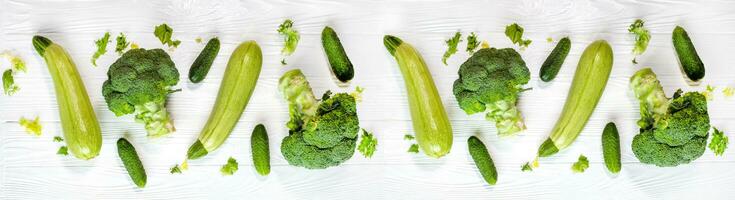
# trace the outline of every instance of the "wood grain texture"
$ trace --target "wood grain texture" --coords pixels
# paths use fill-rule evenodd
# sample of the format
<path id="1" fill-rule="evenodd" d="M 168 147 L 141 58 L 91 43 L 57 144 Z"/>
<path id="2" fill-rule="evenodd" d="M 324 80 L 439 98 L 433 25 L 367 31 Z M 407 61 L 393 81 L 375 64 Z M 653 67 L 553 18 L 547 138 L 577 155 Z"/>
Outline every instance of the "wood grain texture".
<path id="1" fill-rule="evenodd" d="M 735 1 L 723 0 L 456 0 L 418 1 L 322 0 L 236 0 L 208 1 L 200 0 L 114 1 L 84 0 L 0 0 L 0 50 L 14 50 L 27 61 L 29 72 L 15 77 L 21 89 L 14 97 L 0 96 L 0 199 L 388 199 L 730 199 L 735 192 L 735 151 L 729 150 L 719 158 L 709 151 L 692 164 L 671 168 L 659 168 L 638 163 L 630 148 L 632 138 L 637 133 L 638 105 L 627 85 L 629 76 L 642 67 L 653 67 L 668 94 L 679 88 L 689 91 L 703 91 L 706 85 L 735 87 L 735 61 L 730 54 L 735 51 Z M 371 160 L 358 154 L 341 166 L 324 170 L 308 170 L 289 166 L 277 149 L 286 133 L 287 106 L 275 87 L 282 72 L 296 68 L 301 68 L 318 94 L 327 91 L 350 91 L 359 86 L 366 88 L 358 108 L 361 126 L 376 133 L 379 148 Z M 116 117 L 107 108 L 100 91 L 108 66 L 118 57 L 111 48 L 97 61 L 100 67 L 94 67 L 88 62 L 95 49 L 93 41 L 109 30 L 114 36 L 123 31 L 130 40 L 145 48 L 164 48 L 153 34 L 153 27 L 165 22 L 174 29 L 173 38 L 182 40 L 181 47 L 169 52 L 181 73 L 180 92 L 170 95 L 169 106 L 178 131 L 165 139 L 147 139 L 141 124 L 135 123 L 131 116 Z M 530 91 L 522 93 L 519 105 L 529 129 L 515 137 L 499 138 L 493 125 L 480 115 L 467 116 L 458 106 L 451 91 L 458 67 L 469 56 L 462 50 L 450 58 L 448 67 L 440 64 L 446 41 L 455 31 L 474 32 L 493 47 L 514 47 L 503 33 L 505 25 L 516 22 L 523 26 L 533 43 L 521 53 L 531 71 Z M 30 40 L 36 34 L 43 35 L 65 47 L 75 61 L 86 85 L 103 130 L 103 146 L 99 157 L 87 162 L 54 155 L 60 144 L 52 142 L 53 136 L 61 135 L 58 113 L 53 86 L 45 64 L 32 48 Z M 403 140 L 403 135 L 413 132 L 402 77 L 393 58 L 386 51 L 381 40 L 384 34 L 396 35 L 415 46 L 427 61 L 454 128 L 455 142 L 451 153 L 442 159 L 433 159 L 405 152 L 412 142 Z M 264 65 L 255 92 L 234 132 L 222 147 L 203 159 L 189 162 L 190 169 L 179 175 L 168 174 L 168 168 L 183 161 L 187 147 L 194 141 L 209 115 L 229 56 L 239 42 L 256 39 L 263 51 Z M 599 105 L 581 135 L 571 147 L 550 158 L 541 160 L 541 167 L 532 172 L 520 172 L 521 165 L 535 156 L 536 149 L 553 127 L 566 97 L 577 62 L 586 45 L 597 39 L 606 39 L 613 46 L 615 61 L 611 77 Z M 319 34 L 325 24 L 334 27 L 355 67 L 355 77 L 349 87 L 339 88 L 330 74 L 328 63 L 320 45 Z M 708 70 L 701 85 L 689 86 L 680 71 L 671 42 L 671 31 L 675 25 L 685 26 Z M 148 187 L 139 190 L 131 183 L 116 153 L 114 142 L 120 137 L 127 137 L 136 147 L 148 173 Z M 259 177 L 252 166 L 249 148 L 249 135 L 257 123 L 263 123 L 269 131 L 273 170 L 268 177 Z M 188 68 L 205 44 L 193 42 L 198 36 L 207 39 L 215 36 L 222 41 L 220 53 L 206 79 L 200 84 L 192 84 L 185 78 Z M 466 139 L 476 134 L 486 143 L 499 171 L 499 180 L 496 186 L 486 186 L 467 152 Z M 605 123 L 615 121 L 620 131 L 623 168 L 619 175 L 609 175 L 602 162 L 600 135 Z M 539 67 L 556 44 L 546 42 L 547 36 L 557 40 L 565 36 L 572 38 L 572 49 L 557 77 L 552 83 L 542 83 L 538 77 Z M 725 98 L 718 89 L 709 105 L 712 124 L 728 133 L 735 132 L 735 98 Z M 293 19 L 302 36 L 301 42 L 285 67 L 280 65 L 282 38 L 274 31 L 285 18 Z M 638 57 L 639 65 L 631 64 L 632 36 L 627 33 L 628 24 L 642 17 L 653 36 L 646 54 Z M 20 116 L 31 117 L 41 116 L 44 129 L 41 137 L 28 136 L 17 123 Z M 240 162 L 240 170 L 233 176 L 222 177 L 218 169 L 231 155 Z M 584 174 L 573 174 L 570 168 L 580 154 L 586 155 L 592 164 Z M 2 60 L 0 70 L 8 66 Z"/>

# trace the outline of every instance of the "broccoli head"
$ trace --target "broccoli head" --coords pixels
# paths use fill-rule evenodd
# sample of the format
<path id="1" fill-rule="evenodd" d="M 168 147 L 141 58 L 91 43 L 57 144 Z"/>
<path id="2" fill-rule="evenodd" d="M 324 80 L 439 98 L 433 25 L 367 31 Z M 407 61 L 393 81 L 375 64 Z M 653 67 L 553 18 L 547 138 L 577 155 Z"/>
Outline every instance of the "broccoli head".
<path id="1" fill-rule="evenodd" d="M 354 97 L 346 93 L 338 93 L 333 95 L 328 91 L 319 101 L 315 98 L 307 80 L 300 70 L 292 70 L 285 73 L 279 81 L 279 89 L 284 95 L 289 104 L 290 119 L 287 124 L 290 134 L 282 140 L 281 151 L 284 157 L 291 165 L 304 167 L 310 169 L 321 169 L 338 165 L 351 158 L 354 153 L 359 129 L 359 122 L 356 110 L 356 101 Z"/>
<path id="2" fill-rule="evenodd" d="M 695 92 L 689 92 L 682 95 L 682 91 L 678 90 L 671 99 L 667 98 L 660 83 L 655 74 L 649 67 L 638 71 L 631 78 L 630 85 L 640 102 L 641 118 L 638 122 L 641 133 L 634 137 L 632 147 L 635 155 L 641 162 L 666 167 L 689 163 L 702 155 L 705 149 L 706 141 L 710 127 L 706 98 L 702 94 Z"/>
<path id="3" fill-rule="evenodd" d="M 172 92 L 171 87 L 176 85 L 179 80 L 179 73 L 170 57 L 164 50 L 158 49 L 147 50 L 143 49 L 132 49 L 123 54 L 120 58 L 109 67 L 108 78 L 104 83 L 102 87 L 102 92 L 109 109 L 117 116 L 130 114 L 134 114 L 137 121 L 145 124 L 146 131 L 150 137 L 158 137 L 166 135 L 175 130 L 169 114 L 166 109 L 165 105 L 167 97 Z"/>
<path id="4" fill-rule="evenodd" d="M 487 48 L 483 48 L 475 53 L 459 67 L 459 77 L 454 83 L 453 88 L 453 92 L 459 104 L 460 108 L 468 114 L 473 114 L 487 111 L 486 119 L 495 122 L 499 135 L 512 135 L 525 129 L 525 125 L 520 112 L 516 106 L 519 94 L 526 89 L 522 88 L 530 79 L 530 72 L 521 56 L 514 49 L 508 48 L 503 49 Z"/>

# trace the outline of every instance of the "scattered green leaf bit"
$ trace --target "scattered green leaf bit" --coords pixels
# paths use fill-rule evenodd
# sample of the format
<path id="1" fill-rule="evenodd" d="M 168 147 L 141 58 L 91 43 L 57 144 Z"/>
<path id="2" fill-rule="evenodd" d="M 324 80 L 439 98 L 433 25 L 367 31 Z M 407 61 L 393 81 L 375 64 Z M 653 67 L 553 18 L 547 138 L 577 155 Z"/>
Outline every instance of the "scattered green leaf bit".
<path id="1" fill-rule="evenodd" d="M 287 19 L 281 24 L 280 24 L 278 30 L 277 28 L 278 33 L 284 36 L 284 46 L 282 50 L 282 55 L 288 56 L 290 55 L 295 51 L 299 41 L 300 37 L 299 32 L 294 29 L 293 28 L 293 21 L 289 19 Z M 281 62 L 285 64 L 285 60 Z"/>
<path id="2" fill-rule="evenodd" d="M 97 48 L 96 52 L 93 55 L 91 59 L 92 64 L 96 67 L 97 66 L 96 61 L 99 57 L 103 55 L 107 52 L 106 50 L 108 43 L 110 40 L 110 33 L 108 32 L 106 32 L 103 37 L 97 40 L 95 40 L 95 44 Z"/>
<path id="3" fill-rule="evenodd" d="M 713 93 L 716 88 L 716 87 L 709 85 L 707 85 L 705 91 L 702 91 L 701 94 L 706 97 L 707 100 L 710 101 L 713 99 Z"/>
<path id="4" fill-rule="evenodd" d="M 505 35 L 511 40 L 513 44 L 516 44 L 524 48 L 528 47 L 531 43 L 532 41 L 529 39 L 522 39 L 524 31 L 524 29 L 516 23 L 507 26 L 505 31 Z"/>
<path id="5" fill-rule="evenodd" d="M 133 42 L 131 45 L 131 49 L 138 49 L 139 47 L 139 45 L 138 44 Z"/>
<path id="6" fill-rule="evenodd" d="M 125 35 L 121 32 L 119 36 L 116 37 L 116 47 L 115 51 L 119 54 L 123 54 L 125 50 L 130 44 L 130 42 L 128 42 Z"/>
<path id="7" fill-rule="evenodd" d="M 404 136 L 404 140 L 413 140 L 416 138 L 412 135 L 407 134 L 405 135 Z"/>
<path id="8" fill-rule="evenodd" d="M 547 37 L 546 41 L 549 43 L 552 43 L 554 41 L 552 37 Z"/>
<path id="9" fill-rule="evenodd" d="M 364 129 L 362 129 L 363 133 L 360 143 L 358 147 L 358 150 L 364 157 L 369 158 L 373 155 L 376 149 L 376 147 L 378 143 L 377 138 L 374 137 L 374 134 L 370 133 Z"/>
<path id="10" fill-rule="evenodd" d="M 0 57 L 4 58 L 10 61 L 12 70 L 17 71 L 27 72 L 26 64 L 25 63 L 21 58 L 22 57 L 13 54 L 8 51 L 4 51 L 6 52 L 0 53 Z"/>
<path id="11" fill-rule="evenodd" d="M 733 97 L 731 96 L 735 95 L 735 88 L 729 87 L 725 87 L 722 92 L 725 97 Z"/>
<path id="12" fill-rule="evenodd" d="M 62 146 L 58 149 L 57 154 L 58 155 L 62 155 L 67 156 L 68 154 L 68 150 L 67 146 Z"/>
<path id="13" fill-rule="evenodd" d="M 170 171 L 171 174 L 181 174 L 182 172 L 182 171 L 178 164 L 177 164 L 171 168 Z"/>
<path id="14" fill-rule="evenodd" d="M 572 165 L 572 171 L 576 173 L 582 173 L 589 167 L 589 163 L 588 159 L 584 155 L 580 155 L 577 162 Z"/>
<path id="15" fill-rule="evenodd" d="M 633 63 L 637 64 L 635 57 L 636 56 L 643 54 L 647 48 L 648 44 L 650 40 L 651 36 L 650 32 L 646 29 L 644 28 L 644 24 L 643 20 L 639 19 L 636 19 L 633 24 L 631 24 L 628 30 L 630 33 L 635 35 L 635 45 L 632 51 L 632 52 L 634 56 Z"/>
<path id="16" fill-rule="evenodd" d="M 173 29 L 166 24 L 165 23 L 155 27 L 154 34 L 159 40 L 162 44 L 168 45 L 168 47 L 178 47 L 178 45 L 182 42 L 179 40 L 172 40 Z"/>
<path id="17" fill-rule="evenodd" d="M 11 96 L 18 92 L 20 88 L 16 83 L 15 85 L 13 74 L 13 70 L 11 69 L 7 69 L 3 74 L 2 78 L 3 84 L 4 94 L 10 96 Z"/>
<path id="18" fill-rule="evenodd" d="M 350 95 L 351 96 L 354 98 L 355 98 L 356 102 L 361 102 L 362 100 L 362 94 L 364 90 L 365 89 L 359 86 L 356 86 L 355 89 L 355 91 L 351 92 Z"/>
<path id="19" fill-rule="evenodd" d="M 721 156 L 727 148 L 728 142 L 728 137 L 721 131 L 716 128 L 714 128 L 714 133 L 712 134 L 712 138 L 709 145 L 710 150 L 712 150 L 716 156 Z"/>
<path id="20" fill-rule="evenodd" d="M 64 140 L 62 137 L 58 136 L 54 136 L 53 141 L 56 142 L 63 142 Z"/>
<path id="21" fill-rule="evenodd" d="M 238 164 L 236 160 L 234 158 L 230 157 L 227 162 L 227 164 L 223 165 L 220 171 L 221 171 L 222 175 L 225 176 L 234 174 L 238 169 Z"/>
<path id="22" fill-rule="evenodd" d="M 419 146 L 416 144 L 412 144 L 408 150 L 408 152 L 413 153 L 419 153 Z"/>
<path id="23" fill-rule="evenodd" d="M 40 136 L 42 131 L 42 127 L 40 123 L 40 118 L 38 117 L 35 118 L 35 120 L 29 120 L 23 117 L 21 117 L 19 121 L 19 124 L 23 127 L 24 127 L 27 133 L 37 136 Z"/>
<path id="24" fill-rule="evenodd" d="M 446 66 L 447 64 L 446 60 L 452 55 L 457 52 L 457 47 L 460 42 L 462 42 L 461 38 L 461 34 L 460 32 L 456 32 L 454 36 L 448 40 L 445 41 L 446 45 L 447 43 L 448 48 L 445 52 L 443 56 L 442 61 Z"/>
<path id="25" fill-rule="evenodd" d="M 473 54 L 476 49 L 480 46 L 480 42 L 479 42 L 477 37 L 475 33 L 473 31 L 471 34 L 467 36 L 467 43 L 466 50 L 469 54 Z"/>
<path id="26" fill-rule="evenodd" d="M 480 48 L 490 48 L 490 46 L 488 42 L 488 40 L 487 42 L 486 40 L 482 42 L 480 46 L 482 47 Z"/>
<path id="27" fill-rule="evenodd" d="M 201 37 L 197 37 L 195 40 L 196 43 L 202 43 L 203 39 Z"/>
<path id="28" fill-rule="evenodd" d="M 531 162 L 526 162 L 523 166 L 522 164 L 522 169 L 520 169 L 524 172 L 531 171 L 533 171 L 533 169 L 530 163 Z"/>

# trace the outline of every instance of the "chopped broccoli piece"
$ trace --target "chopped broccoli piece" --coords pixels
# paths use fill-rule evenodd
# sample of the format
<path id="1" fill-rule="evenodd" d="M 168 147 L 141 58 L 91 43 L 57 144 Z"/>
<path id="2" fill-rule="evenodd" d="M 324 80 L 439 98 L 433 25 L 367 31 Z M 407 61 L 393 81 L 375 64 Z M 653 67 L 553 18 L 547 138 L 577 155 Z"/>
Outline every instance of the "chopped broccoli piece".
<path id="1" fill-rule="evenodd" d="M 375 138 L 374 134 L 368 132 L 364 129 L 362 129 L 363 133 L 362 137 L 361 138 L 359 146 L 357 148 L 360 153 L 363 154 L 364 157 L 369 158 L 373 155 L 376 149 L 376 147 L 378 143 L 377 138 Z"/>
<path id="2" fill-rule="evenodd" d="M 172 39 L 173 29 L 166 24 L 165 23 L 155 27 L 154 34 L 159 40 L 162 44 L 166 45 L 169 47 L 178 47 L 178 45 L 182 42 L 179 40 L 174 40 Z"/>
<path id="3" fill-rule="evenodd" d="M 7 59 L 11 64 L 11 69 L 16 72 L 20 71 L 21 72 L 27 72 L 26 64 L 25 63 L 20 56 L 15 55 L 9 51 L 5 51 L 1 53 L 0 52 L 0 57 Z"/>
<path id="4" fill-rule="evenodd" d="M 284 37 L 284 46 L 281 52 L 283 56 L 288 56 L 292 54 L 296 49 L 297 46 L 300 39 L 300 37 L 299 32 L 294 29 L 293 26 L 293 21 L 289 19 L 288 19 L 283 22 L 276 31 Z M 283 62 L 285 66 L 285 60 L 281 61 Z"/>
<path id="5" fill-rule="evenodd" d="M 20 126 L 24 127 L 26 132 L 32 135 L 39 136 L 41 135 L 42 131 L 42 126 L 40 123 L 40 118 L 36 116 L 35 120 L 29 120 L 23 117 L 21 117 L 19 121 Z"/>
<path id="6" fill-rule="evenodd" d="M 505 33 L 506 36 L 510 39 L 512 43 L 518 45 L 523 48 L 529 47 L 528 46 L 533 42 L 529 39 L 523 39 L 524 28 L 523 28 L 516 23 L 513 23 L 513 24 L 506 26 Z"/>
<path id="7" fill-rule="evenodd" d="M 166 108 L 166 99 L 170 93 L 176 92 L 170 88 L 174 86 L 179 82 L 179 73 L 170 57 L 164 50 L 158 49 L 149 50 L 141 49 L 132 49 L 123 54 L 118 60 L 109 67 L 108 76 L 108 80 L 103 83 L 102 92 L 108 106 L 109 110 L 119 116 L 130 114 L 134 114 L 137 122 L 144 123 L 149 137 L 157 137 L 164 136 L 175 130 L 171 117 Z"/>
<path id="8" fill-rule="evenodd" d="M 418 144 L 412 144 L 409 148 L 407 152 L 414 153 L 419 153 L 419 148 Z"/>
<path id="9" fill-rule="evenodd" d="M 546 41 L 549 43 L 552 43 L 554 41 L 552 37 L 547 37 Z"/>
<path id="10" fill-rule="evenodd" d="M 405 135 L 404 136 L 404 140 L 413 140 L 416 138 L 412 135 L 407 134 Z"/>
<path id="11" fill-rule="evenodd" d="M 96 61 L 100 56 L 104 55 L 107 51 L 106 52 L 107 45 L 110 40 L 110 33 L 108 32 L 106 32 L 103 37 L 97 40 L 95 40 L 95 44 L 97 48 L 96 52 L 93 55 L 91 59 L 92 64 L 96 67 L 97 66 Z"/>
<path id="12" fill-rule="evenodd" d="M 729 87 L 725 87 L 722 92 L 725 97 L 733 97 L 731 96 L 735 95 L 735 88 Z"/>
<path id="13" fill-rule="evenodd" d="M 457 47 L 460 42 L 462 42 L 461 38 L 461 34 L 460 32 L 456 32 L 454 36 L 448 40 L 445 41 L 446 45 L 447 43 L 448 48 L 445 52 L 442 58 L 442 61 L 446 66 L 447 64 L 446 60 L 452 55 L 457 52 Z"/>
<path id="14" fill-rule="evenodd" d="M 578 173 L 582 173 L 589 167 L 589 163 L 588 159 L 584 155 L 580 155 L 577 162 L 573 164 L 571 168 L 573 172 Z"/>
<path id="15" fill-rule="evenodd" d="M 709 149 L 713 151 L 716 156 L 721 156 L 727 148 L 728 142 L 728 136 L 727 136 L 721 131 L 714 127 L 714 131 L 712 135 L 712 138 L 709 144 Z"/>
<path id="16" fill-rule="evenodd" d="M 470 55 L 474 53 L 476 49 L 480 46 L 480 42 L 479 42 L 477 37 L 475 33 L 473 32 L 471 32 L 471 34 L 467 36 L 467 43 L 466 50 Z"/>
<path id="17" fill-rule="evenodd" d="M 68 150 L 67 146 L 61 146 L 57 151 L 57 155 L 62 155 L 67 156 L 68 154 Z"/>
<path id="18" fill-rule="evenodd" d="M 20 87 L 15 83 L 12 69 L 7 69 L 3 74 L 2 78 L 3 84 L 4 94 L 10 96 L 14 95 L 16 93 L 20 90 Z"/>
<path id="19" fill-rule="evenodd" d="M 362 100 L 362 93 L 364 92 L 364 88 L 360 87 L 361 86 L 356 86 L 355 89 L 355 91 L 350 93 L 350 94 L 354 99 L 355 97 L 356 102 L 361 102 Z"/>
<path id="20" fill-rule="evenodd" d="M 54 136 L 53 141 L 56 142 L 61 142 L 65 140 L 61 137 L 59 136 Z"/>
<path id="21" fill-rule="evenodd" d="M 225 165 L 222 166 L 220 170 L 223 176 L 233 175 L 238 169 L 238 164 L 236 160 L 234 158 L 230 157 Z"/>
<path id="22" fill-rule="evenodd" d="M 171 168 L 170 169 L 170 174 L 181 174 L 182 172 L 182 171 L 179 165 L 177 164 Z"/>
<path id="23" fill-rule="evenodd" d="M 139 45 L 137 43 L 133 42 L 132 42 L 130 47 L 132 48 L 130 49 L 138 49 L 139 47 Z"/>
<path id="24" fill-rule="evenodd" d="M 521 169 L 523 172 L 532 171 L 533 171 L 533 169 L 530 163 L 531 162 L 527 162 L 523 165 L 522 165 Z"/>
<path id="25" fill-rule="evenodd" d="M 502 136 L 512 135 L 526 129 L 520 111 L 516 106 L 520 92 L 527 90 L 522 87 L 530 80 L 530 72 L 522 58 L 514 49 L 508 48 L 498 50 L 494 48 L 485 48 L 480 50 L 475 53 L 459 67 L 459 77 L 454 83 L 453 92 L 459 104 L 460 108 L 468 114 L 473 114 L 487 111 L 486 119 L 495 122 L 498 130 L 498 134 Z"/>
<path id="26" fill-rule="evenodd" d="M 196 43 L 202 43 L 203 39 L 201 37 L 197 37 L 195 40 Z"/>
<path id="27" fill-rule="evenodd" d="M 707 85 L 704 92 L 703 90 L 701 93 L 708 101 L 711 101 L 713 98 L 713 93 L 715 90 L 717 88 L 710 85 Z"/>
<path id="28" fill-rule="evenodd" d="M 119 54 L 123 54 L 125 50 L 130 44 L 130 42 L 128 42 L 125 35 L 121 32 L 119 36 L 116 37 L 116 47 L 115 51 Z"/>
<path id="29" fill-rule="evenodd" d="M 641 19 L 636 19 L 633 24 L 631 24 L 628 30 L 629 32 L 635 36 L 635 44 L 633 49 L 632 52 L 634 56 L 640 55 L 644 53 L 647 48 L 648 44 L 650 40 L 651 36 L 650 32 L 645 28 L 644 27 L 644 21 Z M 634 58 L 633 63 L 637 63 Z"/>

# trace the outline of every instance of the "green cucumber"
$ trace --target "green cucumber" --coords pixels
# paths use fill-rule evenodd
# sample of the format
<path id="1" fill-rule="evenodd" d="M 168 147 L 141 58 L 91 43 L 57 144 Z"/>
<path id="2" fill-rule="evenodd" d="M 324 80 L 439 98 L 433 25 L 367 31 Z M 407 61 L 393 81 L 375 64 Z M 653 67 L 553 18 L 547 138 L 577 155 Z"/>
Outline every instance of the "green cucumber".
<path id="1" fill-rule="evenodd" d="M 220 43 L 219 39 L 215 37 L 209 40 L 207 44 L 204 48 L 200 53 L 191 66 L 189 72 L 188 76 L 190 81 L 194 83 L 198 83 L 202 81 L 206 76 L 210 70 L 211 66 L 217 55 L 220 47 Z"/>
<path id="2" fill-rule="evenodd" d="M 565 59 L 570 51 L 571 46 L 571 42 L 568 37 L 564 37 L 558 42 L 556 46 L 551 53 L 547 58 L 540 69 L 540 79 L 544 81 L 544 82 L 548 82 L 554 79 L 558 73 L 563 64 Z"/>
<path id="3" fill-rule="evenodd" d="M 602 134 L 602 144 L 604 161 L 607 168 L 611 173 L 618 173 L 621 169 L 621 160 L 620 143 L 619 134 L 615 124 L 613 122 L 609 122 L 605 127 Z"/>
<path id="4" fill-rule="evenodd" d="M 144 188 L 146 184 L 147 178 L 145 170 L 139 157 L 133 145 L 123 138 L 120 138 L 117 142 L 118 154 L 124 165 L 129 175 L 135 184 L 140 188 Z"/>
<path id="5" fill-rule="evenodd" d="M 469 152 L 482 176 L 487 183 L 491 185 L 495 185 L 497 180 L 497 172 L 494 163 L 487 150 L 485 145 L 475 136 L 471 136 L 468 140 L 468 146 Z"/>
<path id="6" fill-rule="evenodd" d="M 678 26 L 674 29 L 672 36 L 673 43 L 683 70 L 689 79 L 696 82 L 703 78 L 705 75 L 705 70 L 704 65 L 697 53 L 696 50 L 687 33 L 682 27 Z"/>
<path id="7" fill-rule="evenodd" d="M 335 31 L 331 27 L 327 26 L 323 30 L 321 35 L 322 43 L 324 50 L 326 54 L 331 67 L 333 73 L 337 78 L 340 81 L 344 83 L 350 81 L 354 77 L 354 73 L 353 66 L 348 57 Z"/>
<path id="8" fill-rule="evenodd" d="M 259 174 L 264 176 L 269 174 L 270 170 L 270 166 L 269 145 L 268 139 L 267 132 L 263 124 L 258 124 L 253 131 L 251 137 L 251 145 L 252 155 L 254 166 L 256 170 Z"/>

